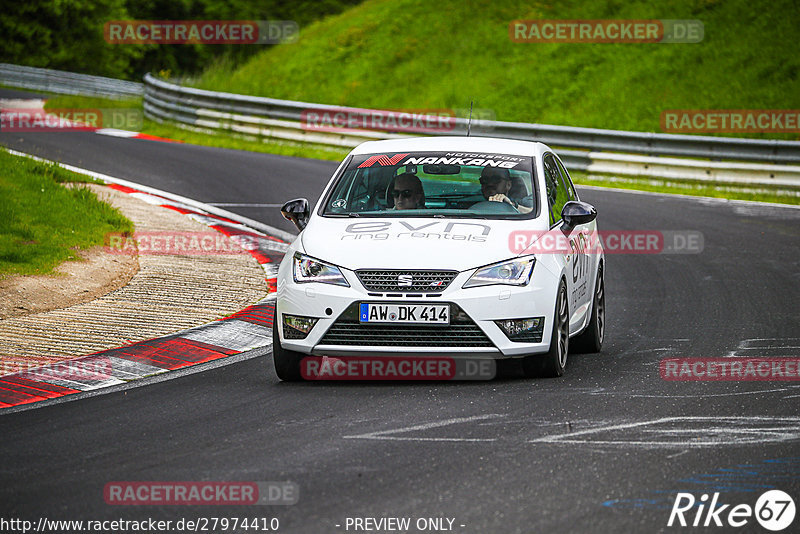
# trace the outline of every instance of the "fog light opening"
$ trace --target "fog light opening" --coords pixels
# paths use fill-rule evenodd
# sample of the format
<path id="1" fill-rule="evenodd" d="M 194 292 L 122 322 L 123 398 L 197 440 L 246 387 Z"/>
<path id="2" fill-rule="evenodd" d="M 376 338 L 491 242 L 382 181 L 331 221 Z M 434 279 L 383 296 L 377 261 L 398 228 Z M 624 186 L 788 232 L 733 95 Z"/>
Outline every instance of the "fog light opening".
<path id="1" fill-rule="evenodd" d="M 511 341 L 524 342 L 541 342 L 544 324 L 544 317 L 536 317 L 532 318 L 512 319 L 496 320 L 495 322 L 498 326 Z"/>
<path id="2" fill-rule="evenodd" d="M 304 339 L 315 325 L 318 320 L 318 318 L 291 315 L 287 314 L 283 314 L 283 334 L 285 339 Z"/>

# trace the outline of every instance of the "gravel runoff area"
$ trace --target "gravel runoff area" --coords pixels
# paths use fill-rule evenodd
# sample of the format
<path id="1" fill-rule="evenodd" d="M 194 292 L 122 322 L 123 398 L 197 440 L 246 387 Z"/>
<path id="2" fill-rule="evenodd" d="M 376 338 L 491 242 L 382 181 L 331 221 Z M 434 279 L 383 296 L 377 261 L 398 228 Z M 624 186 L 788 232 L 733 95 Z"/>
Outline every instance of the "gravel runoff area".
<path id="1" fill-rule="evenodd" d="M 142 252 L 138 255 L 138 272 L 133 258 L 98 248 L 88 253 L 86 262 L 66 262 L 58 274 L 29 280 L 6 281 L 0 288 L 0 300 L 6 301 L 6 312 L 0 320 L 0 376 L 151 338 L 158 337 L 203 324 L 233 313 L 263 298 L 267 293 L 264 271 L 249 253 L 199 254 L 150 254 Z M 222 234 L 173 210 L 150 204 L 132 195 L 103 186 L 90 185 L 99 198 L 117 207 L 135 224 L 136 232 L 206 232 L 227 243 L 222 250 L 237 249 Z M 85 303 L 87 293 L 98 297 Z M 107 269 L 116 269 L 115 275 L 109 276 Z"/>

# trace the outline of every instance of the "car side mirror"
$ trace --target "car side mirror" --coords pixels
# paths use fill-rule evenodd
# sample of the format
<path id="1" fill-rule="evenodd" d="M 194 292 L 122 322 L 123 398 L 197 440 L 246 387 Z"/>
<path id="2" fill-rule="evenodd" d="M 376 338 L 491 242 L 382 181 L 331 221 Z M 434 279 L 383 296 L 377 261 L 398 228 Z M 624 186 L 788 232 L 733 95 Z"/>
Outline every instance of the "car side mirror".
<path id="1" fill-rule="evenodd" d="M 299 198 L 286 202 L 281 209 L 281 213 L 284 218 L 290 221 L 301 231 L 305 228 L 308 222 L 310 212 L 308 200 L 304 198 Z"/>
<path id="2" fill-rule="evenodd" d="M 578 201 L 569 201 L 562 207 L 561 216 L 564 223 L 563 225 L 565 229 L 570 229 L 575 227 L 575 226 L 588 223 L 596 219 L 597 213 L 596 209 L 591 205 L 587 203 Z"/>

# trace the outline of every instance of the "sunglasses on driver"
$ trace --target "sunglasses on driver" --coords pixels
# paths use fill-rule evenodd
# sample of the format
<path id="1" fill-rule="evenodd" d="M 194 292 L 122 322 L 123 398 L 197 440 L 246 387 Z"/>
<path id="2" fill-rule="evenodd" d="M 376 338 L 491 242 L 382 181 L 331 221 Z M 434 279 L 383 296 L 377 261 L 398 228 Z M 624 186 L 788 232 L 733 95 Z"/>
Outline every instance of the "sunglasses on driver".
<path id="1" fill-rule="evenodd" d="M 480 178 L 479 181 L 482 186 L 491 185 L 495 185 L 499 183 L 510 179 L 506 177 L 502 176 L 494 176 L 490 175 L 486 176 Z"/>
<path id="2" fill-rule="evenodd" d="M 403 199 L 407 199 L 413 197 L 411 196 L 417 193 L 417 190 L 407 189 L 402 190 L 394 189 L 392 191 L 392 196 L 395 198 L 402 196 Z"/>

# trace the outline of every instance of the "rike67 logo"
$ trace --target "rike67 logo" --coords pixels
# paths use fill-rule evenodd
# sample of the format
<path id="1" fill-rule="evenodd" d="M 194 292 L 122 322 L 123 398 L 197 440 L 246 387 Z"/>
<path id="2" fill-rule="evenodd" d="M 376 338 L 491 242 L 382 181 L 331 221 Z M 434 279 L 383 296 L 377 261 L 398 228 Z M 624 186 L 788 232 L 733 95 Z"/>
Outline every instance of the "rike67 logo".
<path id="1" fill-rule="evenodd" d="M 678 493 L 674 502 L 668 521 L 667 526 L 678 526 L 707 527 L 711 526 L 735 528 L 742 527 L 752 523 L 753 517 L 764 528 L 771 531 L 782 531 L 792 524 L 796 513 L 795 504 L 791 496 L 780 490 L 770 490 L 760 496 L 753 507 L 748 504 L 719 504 L 720 493 L 714 493 L 710 500 L 708 494 L 703 494 L 698 501 L 692 493 Z"/>

